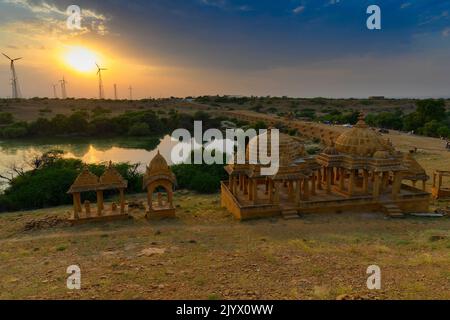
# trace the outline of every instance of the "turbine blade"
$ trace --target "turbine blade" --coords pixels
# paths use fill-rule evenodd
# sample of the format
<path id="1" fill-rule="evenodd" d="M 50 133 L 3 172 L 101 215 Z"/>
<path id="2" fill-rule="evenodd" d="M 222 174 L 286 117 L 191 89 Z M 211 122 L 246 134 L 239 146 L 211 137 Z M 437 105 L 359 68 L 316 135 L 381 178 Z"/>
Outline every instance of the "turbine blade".
<path id="1" fill-rule="evenodd" d="M 3 53 L 1 54 L 4 55 L 7 59 L 12 60 L 10 57 Z"/>
<path id="2" fill-rule="evenodd" d="M 16 58 L 12 60 L 15 61 L 23 59 L 23 57 L 19 57 L 21 58 Z"/>

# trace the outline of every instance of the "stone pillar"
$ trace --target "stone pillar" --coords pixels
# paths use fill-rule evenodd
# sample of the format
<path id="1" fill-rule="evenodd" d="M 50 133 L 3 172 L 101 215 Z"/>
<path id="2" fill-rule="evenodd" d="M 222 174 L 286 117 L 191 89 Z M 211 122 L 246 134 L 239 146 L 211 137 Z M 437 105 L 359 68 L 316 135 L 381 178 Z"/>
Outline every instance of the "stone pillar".
<path id="1" fill-rule="evenodd" d="M 296 204 L 299 204 L 301 200 L 301 181 L 300 179 L 295 182 L 295 188 L 294 192 L 295 198 L 294 200 Z"/>
<path id="2" fill-rule="evenodd" d="M 353 196 L 354 192 L 355 178 L 355 170 L 351 169 L 350 172 L 348 188 L 348 192 L 350 196 Z"/>
<path id="3" fill-rule="evenodd" d="M 309 182 L 309 178 L 308 180 L 307 178 L 303 180 L 304 199 L 305 201 L 309 201 L 310 197 Z"/>
<path id="4" fill-rule="evenodd" d="M 82 215 L 83 210 L 82 207 L 81 199 L 81 195 L 80 193 L 76 193 L 76 203 L 78 210 L 77 210 L 80 215 Z"/>
<path id="5" fill-rule="evenodd" d="M 364 194 L 367 194 L 368 192 L 369 176 L 368 171 L 365 169 L 363 169 L 363 190 Z"/>
<path id="6" fill-rule="evenodd" d="M 122 187 L 120 190 L 119 188 L 120 196 L 120 213 L 123 214 L 125 213 L 125 201 L 124 190 Z M 169 198 L 169 193 L 168 196 Z"/>
<path id="7" fill-rule="evenodd" d="M 387 188 L 389 184 L 389 172 L 383 172 L 382 179 L 382 191 L 385 191 Z"/>
<path id="8" fill-rule="evenodd" d="M 313 174 L 311 178 L 311 195 L 316 195 L 316 176 L 314 171 Z"/>
<path id="9" fill-rule="evenodd" d="M 378 172 L 374 172 L 373 174 L 374 178 L 373 193 L 373 197 L 374 199 L 378 199 L 380 195 L 380 176 Z"/>
<path id="10" fill-rule="evenodd" d="M 319 171 L 318 169 L 317 176 L 318 174 L 317 179 L 317 188 L 318 190 L 322 190 L 322 170 L 320 169 Z"/>
<path id="11" fill-rule="evenodd" d="M 258 199 L 258 181 L 256 180 L 254 180 L 253 185 L 253 189 L 252 193 L 253 197 L 253 202 L 255 205 Z"/>
<path id="12" fill-rule="evenodd" d="M 293 201 L 295 196 L 294 195 L 294 190 L 293 181 L 288 181 L 288 197 L 289 201 Z"/>
<path id="13" fill-rule="evenodd" d="M 332 168 L 326 168 L 326 191 L 329 195 L 331 192 L 331 172 Z"/>
<path id="14" fill-rule="evenodd" d="M 340 168 L 339 181 L 339 189 L 340 191 L 344 191 L 345 187 L 345 177 L 346 175 L 345 168 Z"/>
<path id="15" fill-rule="evenodd" d="M 402 175 L 401 172 L 395 172 L 394 175 L 394 181 L 392 187 L 392 195 L 393 199 L 397 199 L 400 192 L 402 179 Z"/>
<path id="16" fill-rule="evenodd" d="M 279 190 L 280 188 L 279 183 L 274 181 L 273 184 L 274 182 L 274 202 L 275 204 L 279 204 L 280 202 L 280 190 Z"/>
<path id="17" fill-rule="evenodd" d="M 148 206 L 149 211 L 152 211 L 153 208 L 152 203 L 152 199 L 153 193 L 152 195 L 152 190 L 148 189 L 147 192 L 147 200 Z M 231 189 L 230 187 L 230 191 L 232 191 Z"/>
<path id="18" fill-rule="evenodd" d="M 172 185 L 170 190 L 167 190 L 168 201 L 171 208 L 175 207 L 173 205 L 173 187 Z"/>
<path id="19" fill-rule="evenodd" d="M 79 209 L 81 209 L 79 205 L 79 199 L 78 201 L 80 194 L 78 193 L 74 193 L 72 194 L 73 198 L 73 208 L 74 206 L 73 219 L 75 219 L 76 220 L 80 218 L 80 214 L 81 210 Z"/>

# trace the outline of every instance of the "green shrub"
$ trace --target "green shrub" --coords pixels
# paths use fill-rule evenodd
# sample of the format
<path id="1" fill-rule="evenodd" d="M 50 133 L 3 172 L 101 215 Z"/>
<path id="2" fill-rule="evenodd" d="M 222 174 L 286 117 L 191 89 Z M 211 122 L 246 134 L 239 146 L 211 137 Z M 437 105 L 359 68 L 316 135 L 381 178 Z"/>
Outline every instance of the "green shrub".
<path id="1" fill-rule="evenodd" d="M 12 114 L 8 112 L 0 112 L 0 125 L 11 124 L 14 122 L 14 119 Z"/>
<path id="2" fill-rule="evenodd" d="M 172 169 L 177 178 L 177 184 L 179 188 L 187 189 L 206 194 L 217 192 L 220 188 L 220 182 L 227 179 L 227 174 L 222 164 L 214 164 L 210 165 L 204 164 L 199 165 L 191 164 L 180 164 L 172 166 Z"/>
<path id="3" fill-rule="evenodd" d="M 8 139 L 21 138 L 25 137 L 28 133 L 28 129 L 25 125 L 18 123 L 20 124 L 9 125 L 11 126 L 6 127 L 1 130 L 1 136 Z"/>
<path id="4" fill-rule="evenodd" d="M 133 136 L 145 136 L 150 135 L 150 128 L 148 124 L 146 123 L 137 123 L 133 125 L 129 128 L 128 135 Z"/>
<path id="5" fill-rule="evenodd" d="M 4 194 L 0 195 L 0 212 L 34 209 L 63 205 L 72 203 L 72 197 L 66 193 L 75 179 L 82 170 L 83 164 L 81 160 L 73 159 L 60 159 L 61 153 L 57 152 L 51 152 L 45 154 L 35 162 L 37 168 L 27 172 L 14 178 L 10 183 Z M 127 193 L 142 192 L 142 175 L 137 172 L 137 166 L 126 163 L 116 164 L 115 167 L 119 172 L 128 182 Z M 105 164 L 89 165 L 89 169 L 95 174 L 99 176 L 103 173 L 106 168 Z M 95 202 L 96 198 L 95 192 L 83 194 L 83 199 Z M 106 198 L 116 193 L 116 190 L 109 190 L 104 193 Z"/>

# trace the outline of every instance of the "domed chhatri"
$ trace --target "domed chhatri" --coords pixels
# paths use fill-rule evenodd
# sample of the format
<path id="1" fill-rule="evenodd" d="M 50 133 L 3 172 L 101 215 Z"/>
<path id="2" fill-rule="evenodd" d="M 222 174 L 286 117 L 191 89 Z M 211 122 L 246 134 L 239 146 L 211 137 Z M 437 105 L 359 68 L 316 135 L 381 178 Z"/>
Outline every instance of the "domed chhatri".
<path id="1" fill-rule="evenodd" d="M 279 133 L 279 162 L 280 166 L 288 166 L 295 162 L 298 159 L 305 156 L 305 150 L 304 145 L 301 140 L 295 138 L 283 133 Z M 246 160 L 253 159 L 257 160 L 260 153 L 270 155 L 271 153 L 272 145 L 271 140 L 272 136 L 270 128 L 267 131 L 251 139 L 250 140 L 247 146 L 246 155 Z M 266 144 L 262 143 L 267 140 Z"/>
<path id="2" fill-rule="evenodd" d="M 143 189 L 147 191 L 147 201 L 148 203 L 147 218 L 170 218 L 175 217 L 175 208 L 173 205 L 173 187 L 176 182 L 176 178 L 165 159 L 159 151 L 157 153 L 148 166 L 143 178 Z M 157 190 L 163 188 L 168 198 L 164 201 L 162 194 L 159 190 L 157 193 L 157 202 L 153 204 L 153 195 Z"/>
<path id="3" fill-rule="evenodd" d="M 315 185 L 310 186 L 309 182 L 318 166 L 313 157 L 306 154 L 304 145 L 300 139 L 281 133 L 279 135 L 279 169 L 274 175 L 262 175 L 261 169 L 266 166 L 259 163 L 258 154 L 270 155 L 272 144 L 270 130 L 249 140 L 246 155 L 246 164 L 232 163 L 224 168 L 230 176 L 227 184 L 222 183 L 222 205 L 226 207 L 239 219 L 246 219 L 273 215 L 283 202 L 296 203 L 302 199 L 308 199 L 310 195 L 315 194 Z M 243 208 L 250 206 L 249 211 Z M 254 164 L 249 160 L 258 162 Z"/>
<path id="4" fill-rule="evenodd" d="M 160 154 L 159 150 L 158 150 L 156 155 L 155 156 L 151 161 L 147 169 L 148 174 L 166 173 L 171 172 L 167 163 L 167 162 L 164 157 Z"/>
<path id="5" fill-rule="evenodd" d="M 369 128 L 364 119 L 364 115 L 361 114 L 357 123 L 353 128 L 345 132 L 339 136 L 336 140 L 335 145 L 338 152 L 357 156 L 366 157 L 370 157 L 376 152 L 385 150 L 385 146 L 386 144 L 380 136 L 379 134 Z"/>
<path id="6" fill-rule="evenodd" d="M 296 138 L 280 133 L 279 154 L 279 171 L 275 174 L 266 177 L 261 174 L 262 165 L 249 163 L 249 158 L 255 160 L 258 153 L 260 138 L 267 142 L 267 147 L 261 147 L 261 152 L 265 153 L 271 149 L 270 135 L 266 133 L 250 140 L 245 164 L 230 163 L 225 169 L 229 175 L 229 181 L 221 183 L 221 194 L 222 206 L 226 207 L 237 219 L 245 219 L 281 215 L 286 218 L 292 218 L 304 213 L 325 212 L 361 211 L 361 209 L 378 212 L 382 211 L 392 217 L 401 217 L 404 213 L 428 211 L 430 195 L 423 189 L 415 188 L 415 182 L 420 180 L 424 182 L 428 179 L 420 165 L 412 159 L 404 159 L 403 154 L 395 150 L 391 141 L 383 139 L 381 135 L 369 128 L 361 114 L 356 125 L 351 129 L 336 137 L 331 134 L 324 134 L 325 129 L 319 128 L 315 135 L 328 145 L 318 156 L 307 156 L 303 143 Z M 403 183 L 408 180 L 413 182 L 412 187 Z"/>

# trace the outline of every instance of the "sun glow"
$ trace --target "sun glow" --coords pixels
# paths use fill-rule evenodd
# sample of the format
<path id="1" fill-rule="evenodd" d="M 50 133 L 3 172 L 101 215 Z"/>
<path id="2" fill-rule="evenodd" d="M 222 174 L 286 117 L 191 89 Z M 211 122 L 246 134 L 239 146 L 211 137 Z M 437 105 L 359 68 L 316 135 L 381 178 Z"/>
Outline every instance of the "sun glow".
<path id="1" fill-rule="evenodd" d="M 99 57 L 96 53 L 86 48 L 76 46 L 78 47 L 69 47 L 64 57 L 65 63 L 73 69 L 79 72 L 91 72 L 96 70 L 96 66 L 95 63 L 98 62 Z"/>

